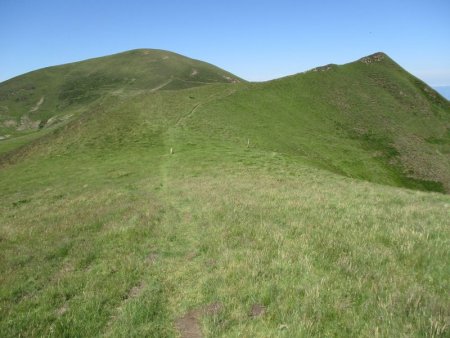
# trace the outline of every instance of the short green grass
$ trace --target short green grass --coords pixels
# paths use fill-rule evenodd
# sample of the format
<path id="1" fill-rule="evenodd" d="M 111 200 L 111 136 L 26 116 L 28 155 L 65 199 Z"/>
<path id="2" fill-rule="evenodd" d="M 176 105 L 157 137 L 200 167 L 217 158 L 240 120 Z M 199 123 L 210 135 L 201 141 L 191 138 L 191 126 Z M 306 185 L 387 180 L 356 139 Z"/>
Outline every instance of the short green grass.
<path id="1" fill-rule="evenodd" d="M 450 198 L 446 195 L 403 190 L 346 178 L 304 165 L 289 157 L 244 148 L 224 149 L 211 144 L 209 159 L 201 149 L 169 155 L 166 148 L 157 148 L 144 152 L 132 152 L 104 159 L 64 156 L 46 161 L 29 162 L 1 172 L 2 203 L 1 208 L 1 336 L 177 336 L 174 321 L 190 309 L 213 302 L 220 302 L 224 308 L 218 315 L 202 318 L 203 333 L 209 336 L 291 337 L 296 336 L 444 336 L 448 334 L 449 304 L 448 298 L 450 246 L 448 221 Z M 248 313 L 255 303 L 267 308 L 263 316 L 253 319 Z"/>
<path id="2" fill-rule="evenodd" d="M 389 60 L 384 65 L 356 63 L 261 84 L 212 84 L 194 88 L 114 92 L 82 105 L 73 102 L 74 117 L 62 125 L 1 142 L 0 193 L 0 333 L 1 337 L 32 336 L 67 337 L 180 337 L 176 322 L 191 310 L 219 303 L 222 310 L 198 317 L 204 337 L 308 337 L 312 336 L 415 337 L 446 337 L 450 331 L 450 266 L 450 196 L 441 193 L 416 190 L 444 190 L 448 162 L 448 110 L 438 98 L 428 98 L 414 78 L 404 77 L 404 72 Z M 250 314 L 256 304 L 265 310 L 259 316 Z M 420 166 L 407 167 L 413 158 Z M 359 87 L 358 96 L 348 94 Z"/>

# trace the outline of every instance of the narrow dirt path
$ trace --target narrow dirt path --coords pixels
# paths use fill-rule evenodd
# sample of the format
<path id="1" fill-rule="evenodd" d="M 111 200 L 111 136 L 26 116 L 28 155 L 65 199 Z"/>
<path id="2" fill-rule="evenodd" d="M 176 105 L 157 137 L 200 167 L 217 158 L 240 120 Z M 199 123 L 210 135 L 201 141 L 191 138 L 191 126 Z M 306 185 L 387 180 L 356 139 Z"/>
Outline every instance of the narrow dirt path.
<path id="1" fill-rule="evenodd" d="M 177 121 L 176 120 L 175 126 L 179 126 L 182 122 L 186 120 L 196 112 L 200 106 L 207 104 L 215 100 L 216 99 L 223 99 L 235 93 L 236 91 L 235 89 L 231 89 L 233 90 L 229 91 L 222 96 L 222 93 L 216 94 L 214 94 L 208 97 L 205 101 L 198 103 L 195 105 L 193 107 L 188 113 L 184 115 L 180 115 L 180 116 Z"/>
<path id="2" fill-rule="evenodd" d="M 170 78 L 170 79 L 158 86 L 151 89 L 150 92 L 154 92 L 160 89 L 161 89 L 169 84 L 173 81 L 173 77 Z"/>
<path id="3" fill-rule="evenodd" d="M 199 103 L 195 105 L 194 106 L 188 113 L 184 115 L 180 115 L 175 124 L 175 126 L 178 126 L 181 122 L 181 121 L 185 120 L 191 116 L 198 108 L 202 103 Z"/>
<path id="4" fill-rule="evenodd" d="M 29 112 L 30 113 L 36 112 L 40 107 L 43 103 L 45 99 L 45 98 L 43 95 L 38 102 L 36 104 Z"/>

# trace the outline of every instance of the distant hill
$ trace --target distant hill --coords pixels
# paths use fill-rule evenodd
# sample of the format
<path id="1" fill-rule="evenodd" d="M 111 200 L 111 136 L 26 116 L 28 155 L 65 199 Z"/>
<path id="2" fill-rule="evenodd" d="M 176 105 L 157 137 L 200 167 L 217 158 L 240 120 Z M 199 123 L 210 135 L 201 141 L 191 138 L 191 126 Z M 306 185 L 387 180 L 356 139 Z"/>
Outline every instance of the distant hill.
<path id="1" fill-rule="evenodd" d="M 79 109 L 83 110 L 89 104 L 99 99 L 106 94 L 116 96 L 135 95 L 144 89 L 152 91 L 181 89 L 213 83 L 224 83 L 241 82 L 239 78 L 212 65 L 167 51 L 147 49 L 140 49 L 117 54 L 64 65 L 45 68 L 22 75 L 6 81 L 0 84 L 0 135 L 8 134 L 13 135 L 18 131 L 26 131 L 35 130 L 56 122 L 61 122 Z"/>

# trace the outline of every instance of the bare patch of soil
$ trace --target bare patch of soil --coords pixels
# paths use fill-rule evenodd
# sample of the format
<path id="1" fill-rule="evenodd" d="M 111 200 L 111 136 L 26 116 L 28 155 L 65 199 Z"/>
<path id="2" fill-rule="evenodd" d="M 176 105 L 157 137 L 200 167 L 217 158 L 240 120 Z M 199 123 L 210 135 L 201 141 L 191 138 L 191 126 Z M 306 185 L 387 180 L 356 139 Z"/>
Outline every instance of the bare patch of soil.
<path id="1" fill-rule="evenodd" d="M 223 75 L 223 79 L 224 77 L 228 82 L 233 83 L 238 83 L 241 82 L 237 79 L 235 79 L 231 77 Z"/>
<path id="2" fill-rule="evenodd" d="M 332 68 L 336 66 L 333 64 L 327 64 L 329 65 L 320 66 L 312 69 L 311 71 L 316 72 L 322 72 L 327 71 L 332 69 L 334 69 Z"/>
<path id="3" fill-rule="evenodd" d="M 144 282 L 140 282 L 139 284 L 131 288 L 126 298 L 126 299 L 130 299 L 138 297 L 142 292 L 145 287 L 145 283 Z"/>
<path id="4" fill-rule="evenodd" d="M 200 323 L 199 325 L 199 320 L 200 314 L 199 316 L 198 310 L 192 310 L 184 315 L 184 316 L 176 320 L 175 325 L 177 329 L 180 333 L 182 338 L 199 338 L 203 337 L 201 330 Z"/>
<path id="5" fill-rule="evenodd" d="M 201 329 L 200 322 L 201 317 L 207 315 L 216 315 L 221 312 L 223 305 L 219 302 L 215 302 L 208 305 L 198 308 L 192 310 L 188 312 L 182 317 L 176 320 L 175 323 L 176 328 L 180 333 L 182 338 L 202 338 L 203 336 Z"/>
<path id="6" fill-rule="evenodd" d="M 3 125 L 6 127 L 16 127 L 17 125 L 17 121 L 13 120 L 7 120 L 3 122 Z"/>
<path id="7" fill-rule="evenodd" d="M 204 307 L 203 308 L 202 310 L 204 315 L 215 315 L 219 314 L 222 310 L 223 306 L 222 303 L 218 302 L 214 302 Z"/>
<path id="8" fill-rule="evenodd" d="M 39 120 L 35 121 L 31 119 L 26 115 L 23 115 L 20 120 L 20 124 L 17 128 L 18 131 L 22 131 L 32 129 L 38 129 L 41 121 Z"/>
<path id="9" fill-rule="evenodd" d="M 264 306 L 260 304 L 254 304 L 251 309 L 250 314 L 249 312 L 250 317 L 254 318 L 262 316 L 265 314 L 266 310 L 265 306 Z"/>
<path id="10" fill-rule="evenodd" d="M 146 261 L 149 265 L 153 265 L 155 262 L 156 264 L 156 262 L 158 258 L 158 254 L 154 252 L 152 252 L 147 256 Z"/>
<path id="11" fill-rule="evenodd" d="M 36 104 L 29 112 L 32 113 L 37 111 L 43 103 L 45 98 L 43 95 L 38 102 Z"/>
<path id="12" fill-rule="evenodd" d="M 367 64 L 369 64 L 375 62 L 379 62 L 383 60 L 385 58 L 385 54 L 384 54 L 380 52 L 374 54 L 361 58 L 360 61 Z"/>
<path id="13" fill-rule="evenodd" d="M 187 253 L 186 258 L 187 260 L 191 261 L 199 254 L 195 251 L 189 251 L 191 252 Z"/>
<path id="14" fill-rule="evenodd" d="M 66 304 L 63 305 L 63 306 L 56 310 L 56 315 L 60 317 L 61 316 L 65 313 L 66 313 L 68 309 L 68 305 Z"/>

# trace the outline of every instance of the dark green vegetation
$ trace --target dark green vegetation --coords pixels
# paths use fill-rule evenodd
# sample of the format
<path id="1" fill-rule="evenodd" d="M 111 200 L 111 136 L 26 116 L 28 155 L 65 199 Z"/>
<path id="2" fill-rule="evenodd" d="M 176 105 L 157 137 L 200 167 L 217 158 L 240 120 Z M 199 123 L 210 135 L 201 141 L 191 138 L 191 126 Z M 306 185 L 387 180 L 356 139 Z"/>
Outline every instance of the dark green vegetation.
<path id="1" fill-rule="evenodd" d="M 248 83 L 211 65 L 163 51 L 141 50 L 36 71 L 0 84 L 0 135 L 11 135 L 0 143 L 0 255 L 0 336 L 187 336 L 186 328 L 206 336 L 286 337 L 307 336 L 445 336 L 449 334 L 450 244 L 450 196 L 437 192 L 450 192 L 450 106 L 446 100 L 381 53 L 341 66 L 331 65 L 267 83 Z"/>

